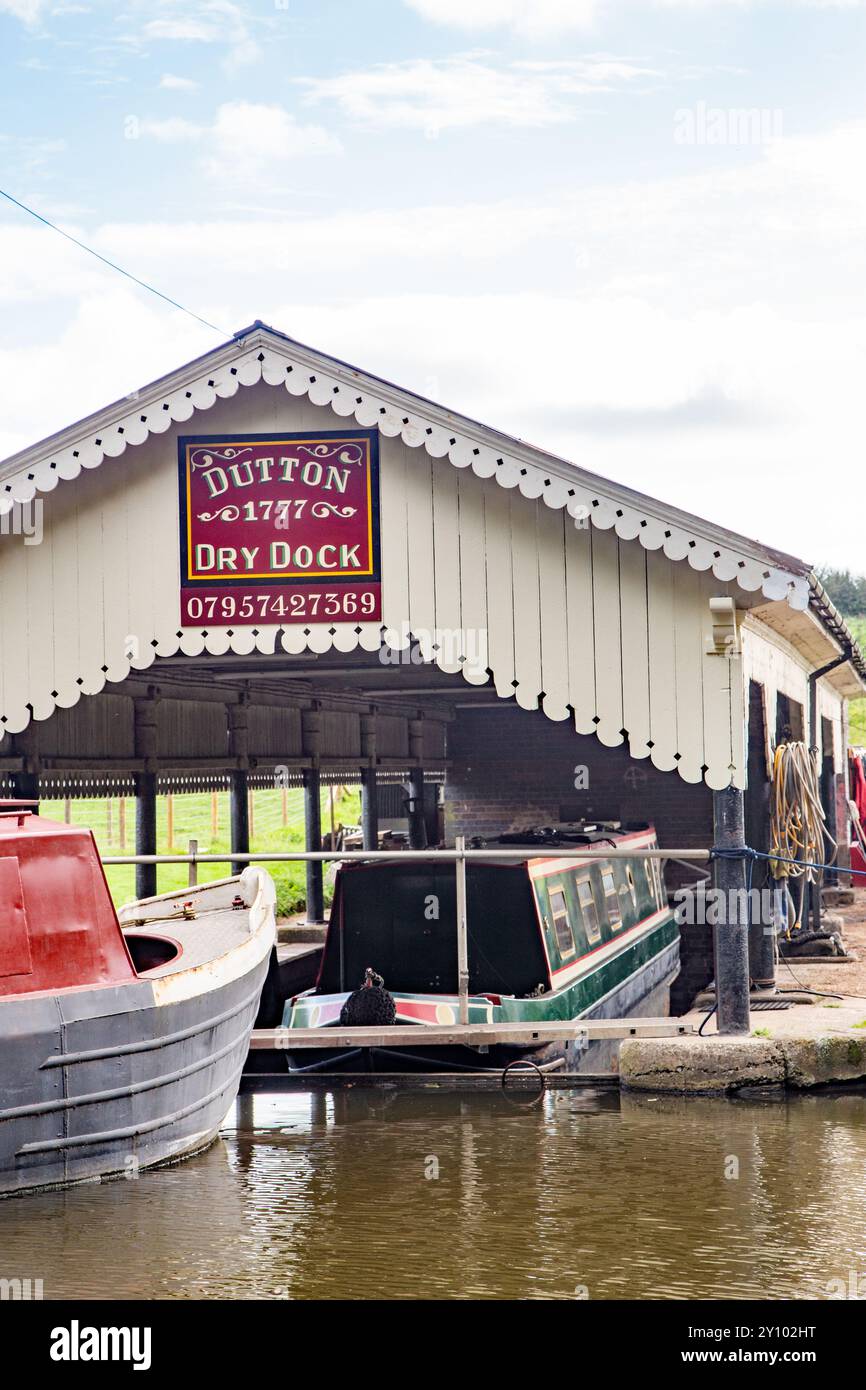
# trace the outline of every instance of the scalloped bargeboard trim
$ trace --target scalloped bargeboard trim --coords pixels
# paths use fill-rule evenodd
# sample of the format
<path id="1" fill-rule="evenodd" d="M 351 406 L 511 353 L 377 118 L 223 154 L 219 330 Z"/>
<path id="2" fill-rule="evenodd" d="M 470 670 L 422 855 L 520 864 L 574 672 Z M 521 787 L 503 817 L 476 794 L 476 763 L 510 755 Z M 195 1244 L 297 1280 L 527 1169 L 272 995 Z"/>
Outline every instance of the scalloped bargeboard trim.
<path id="1" fill-rule="evenodd" d="M 423 447 L 432 458 L 447 458 L 455 468 L 469 468 L 481 478 L 492 478 L 505 489 L 516 488 L 529 499 L 542 498 L 551 509 L 565 508 L 579 526 L 590 523 L 602 530 L 613 529 L 622 540 L 637 540 L 648 550 L 662 549 L 671 561 L 686 561 L 697 571 L 711 570 L 721 582 L 734 581 L 747 593 L 761 592 L 770 601 L 786 600 L 794 609 L 807 609 L 809 597 L 808 575 L 778 566 L 667 519 L 661 502 L 658 514 L 631 504 L 616 494 L 615 484 L 608 493 L 574 465 L 553 460 L 514 439 L 512 449 L 502 450 L 485 441 L 486 430 L 431 404 L 430 413 L 408 412 L 406 401 L 417 402 L 397 388 L 375 391 L 359 385 L 359 374 L 350 369 L 322 371 L 314 362 L 276 347 L 235 343 L 234 363 L 230 358 L 163 395 L 144 391 L 127 413 L 103 414 L 101 428 L 37 459 L 0 482 L 0 513 L 78 476 L 82 469 L 90 469 L 178 423 L 186 422 L 195 414 L 261 380 L 274 387 L 281 385 L 294 397 L 306 396 L 315 406 L 329 406 L 339 418 L 353 417 L 362 428 L 378 428 L 385 437 L 400 437 L 409 448 Z M 256 337 L 269 339 L 266 330 Z M 310 350 L 303 357 L 316 357 Z"/>
<path id="2" fill-rule="evenodd" d="M 431 404 L 430 412 L 408 411 L 406 403 L 428 405 L 383 382 L 368 390 L 367 379 L 349 367 L 321 370 L 317 353 L 273 348 L 271 335 L 256 333 L 252 342 L 234 343 L 192 364 L 198 375 L 183 369 L 172 378 L 139 393 L 132 409 L 110 408 L 90 420 L 90 432 L 67 431 L 56 438 L 56 452 L 28 451 L 22 468 L 0 480 L 0 511 L 49 491 L 89 470 L 179 423 L 260 381 L 321 406 L 366 428 L 377 427 L 384 437 L 400 437 L 409 448 L 423 447 L 432 458 L 447 458 L 451 464 L 558 509 L 565 508 L 579 527 L 587 523 L 665 554 L 671 561 L 686 561 L 697 571 L 712 569 L 717 578 L 802 610 L 808 606 L 808 577 L 720 543 L 667 519 L 659 503 L 660 516 L 596 487 L 593 476 L 511 439 L 501 448 L 499 436 Z M 393 646 L 406 646 L 412 636 L 374 624 L 343 624 L 327 626 L 223 629 L 161 629 L 134 661 L 115 657 L 98 670 L 78 673 L 74 686 L 51 692 L 30 692 L 32 705 L 2 712 L 0 729 L 13 734 L 24 730 L 32 717 L 44 721 L 56 707 L 72 707 L 83 694 L 95 694 L 133 671 L 146 669 L 159 657 L 225 653 L 273 652 L 278 644 L 289 653 L 379 649 L 385 629 Z M 725 786 L 732 775 L 739 786 L 744 769 L 720 765 L 701 769 L 709 786 Z M 474 685 L 487 684 L 488 674 L 467 662 L 459 667 L 463 678 Z M 520 706 L 544 709 L 541 692 L 514 691 Z M 667 771 L 677 750 L 653 747 L 650 760 Z"/>

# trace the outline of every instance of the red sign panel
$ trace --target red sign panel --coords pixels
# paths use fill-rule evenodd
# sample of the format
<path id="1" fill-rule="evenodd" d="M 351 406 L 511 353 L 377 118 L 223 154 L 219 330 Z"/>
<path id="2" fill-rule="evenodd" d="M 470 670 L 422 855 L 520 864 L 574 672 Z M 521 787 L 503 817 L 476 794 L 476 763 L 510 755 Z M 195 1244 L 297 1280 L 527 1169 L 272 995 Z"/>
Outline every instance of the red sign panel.
<path id="1" fill-rule="evenodd" d="M 381 592 L 379 534 L 378 432 L 358 430 L 309 434 L 181 437 L 179 443 L 181 542 L 181 623 L 194 627 L 244 626 L 381 621 Z"/>

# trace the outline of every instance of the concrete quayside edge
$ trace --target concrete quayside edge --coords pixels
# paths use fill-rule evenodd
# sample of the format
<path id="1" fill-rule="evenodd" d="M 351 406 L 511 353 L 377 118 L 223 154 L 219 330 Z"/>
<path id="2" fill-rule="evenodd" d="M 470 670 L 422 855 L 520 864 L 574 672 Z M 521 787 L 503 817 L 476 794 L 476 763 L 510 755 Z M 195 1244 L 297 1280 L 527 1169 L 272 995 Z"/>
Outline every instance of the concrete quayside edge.
<path id="1" fill-rule="evenodd" d="M 866 1081 L 866 1029 L 854 1026 L 864 1020 L 866 1003 L 858 1007 L 842 1006 L 831 1024 L 825 1005 L 797 1005 L 782 1013 L 752 1013 L 752 1028 L 771 1035 L 715 1035 L 668 1038 L 624 1039 L 620 1047 L 620 1082 L 624 1089 L 683 1094 L 721 1094 L 749 1087 L 774 1085 L 800 1089 L 840 1082 Z"/>

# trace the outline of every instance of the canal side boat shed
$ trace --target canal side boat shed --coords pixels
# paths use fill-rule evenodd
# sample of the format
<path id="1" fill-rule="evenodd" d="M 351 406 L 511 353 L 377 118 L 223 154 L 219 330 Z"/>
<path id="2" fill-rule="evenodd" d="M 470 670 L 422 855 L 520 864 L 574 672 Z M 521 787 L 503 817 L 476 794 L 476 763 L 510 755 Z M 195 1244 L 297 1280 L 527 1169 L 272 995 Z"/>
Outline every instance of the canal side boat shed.
<path id="1" fill-rule="evenodd" d="M 744 792 L 747 842 L 766 845 L 768 770 L 776 740 L 801 737 L 819 750 L 827 819 L 847 863 L 846 701 L 866 693 L 866 662 L 809 565 L 505 435 L 256 323 L 213 351 L 0 464 L 0 793 L 24 798 L 135 795 L 137 850 L 155 851 L 157 793 L 230 788 L 233 850 L 248 850 L 247 791 L 257 786 L 304 785 L 308 849 L 320 846 L 319 800 L 322 782 L 361 782 L 365 848 L 376 845 L 379 808 L 389 797 L 407 805 L 412 844 L 435 836 L 430 789 L 438 787 L 447 841 L 584 817 L 654 821 L 661 846 L 707 847 L 713 843 L 713 795 L 731 787 Z M 682 1008 L 713 973 L 709 930 L 688 929 L 676 1002 Z M 308 915 L 322 918 L 321 867 L 308 869 Z M 156 869 L 142 864 L 136 873 L 139 894 L 155 892 Z M 752 975 L 767 973 L 760 935 L 753 942 Z M 694 874 L 671 864 L 669 881 Z"/>

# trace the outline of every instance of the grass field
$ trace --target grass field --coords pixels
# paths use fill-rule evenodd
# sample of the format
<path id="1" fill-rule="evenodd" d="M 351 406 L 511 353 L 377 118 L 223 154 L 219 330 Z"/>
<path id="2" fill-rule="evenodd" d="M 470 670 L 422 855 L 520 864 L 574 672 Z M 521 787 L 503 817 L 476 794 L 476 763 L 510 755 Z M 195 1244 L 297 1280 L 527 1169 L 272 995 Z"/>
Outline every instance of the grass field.
<path id="1" fill-rule="evenodd" d="M 849 707 L 849 714 L 850 744 L 860 746 L 866 746 L 866 698 L 852 701 Z M 846 618 L 848 624 L 861 646 L 866 650 L 866 617 L 859 616 Z"/>
<path id="2" fill-rule="evenodd" d="M 229 849 L 229 803 L 228 792 L 174 795 L 171 799 L 172 837 L 169 845 L 169 798 L 162 796 L 157 801 L 157 853 L 187 852 L 189 839 L 197 839 L 199 852 L 218 853 Z M 299 789 L 253 791 L 250 840 L 252 852 L 277 852 L 304 848 L 303 792 Z M 71 800 L 70 821 L 93 829 L 101 855 L 135 854 L 135 799 L 125 798 L 125 844 L 121 844 L 120 799 Z M 305 903 L 305 867 L 301 864 L 268 864 L 276 885 L 279 916 L 303 910 Z M 335 824 L 358 825 L 360 818 L 360 792 L 355 788 L 336 788 L 334 812 Z M 134 866 L 106 866 L 106 873 L 114 901 L 119 904 L 134 898 Z M 183 886 L 189 881 L 187 864 L 158 866 L 158 892 L 166 892 Z M 226 876 L 230 872 L 228 864 L 199 864 L 199 882 Z M 44 802 L 41 811 L 50 818 L 62 819 L 63 813 L 60 802 Z M 329 791 L 322 793 L 322 832 L 330 830 Z M 331 882 L 325 874 L 325 898 L 330 902 Z"/>

